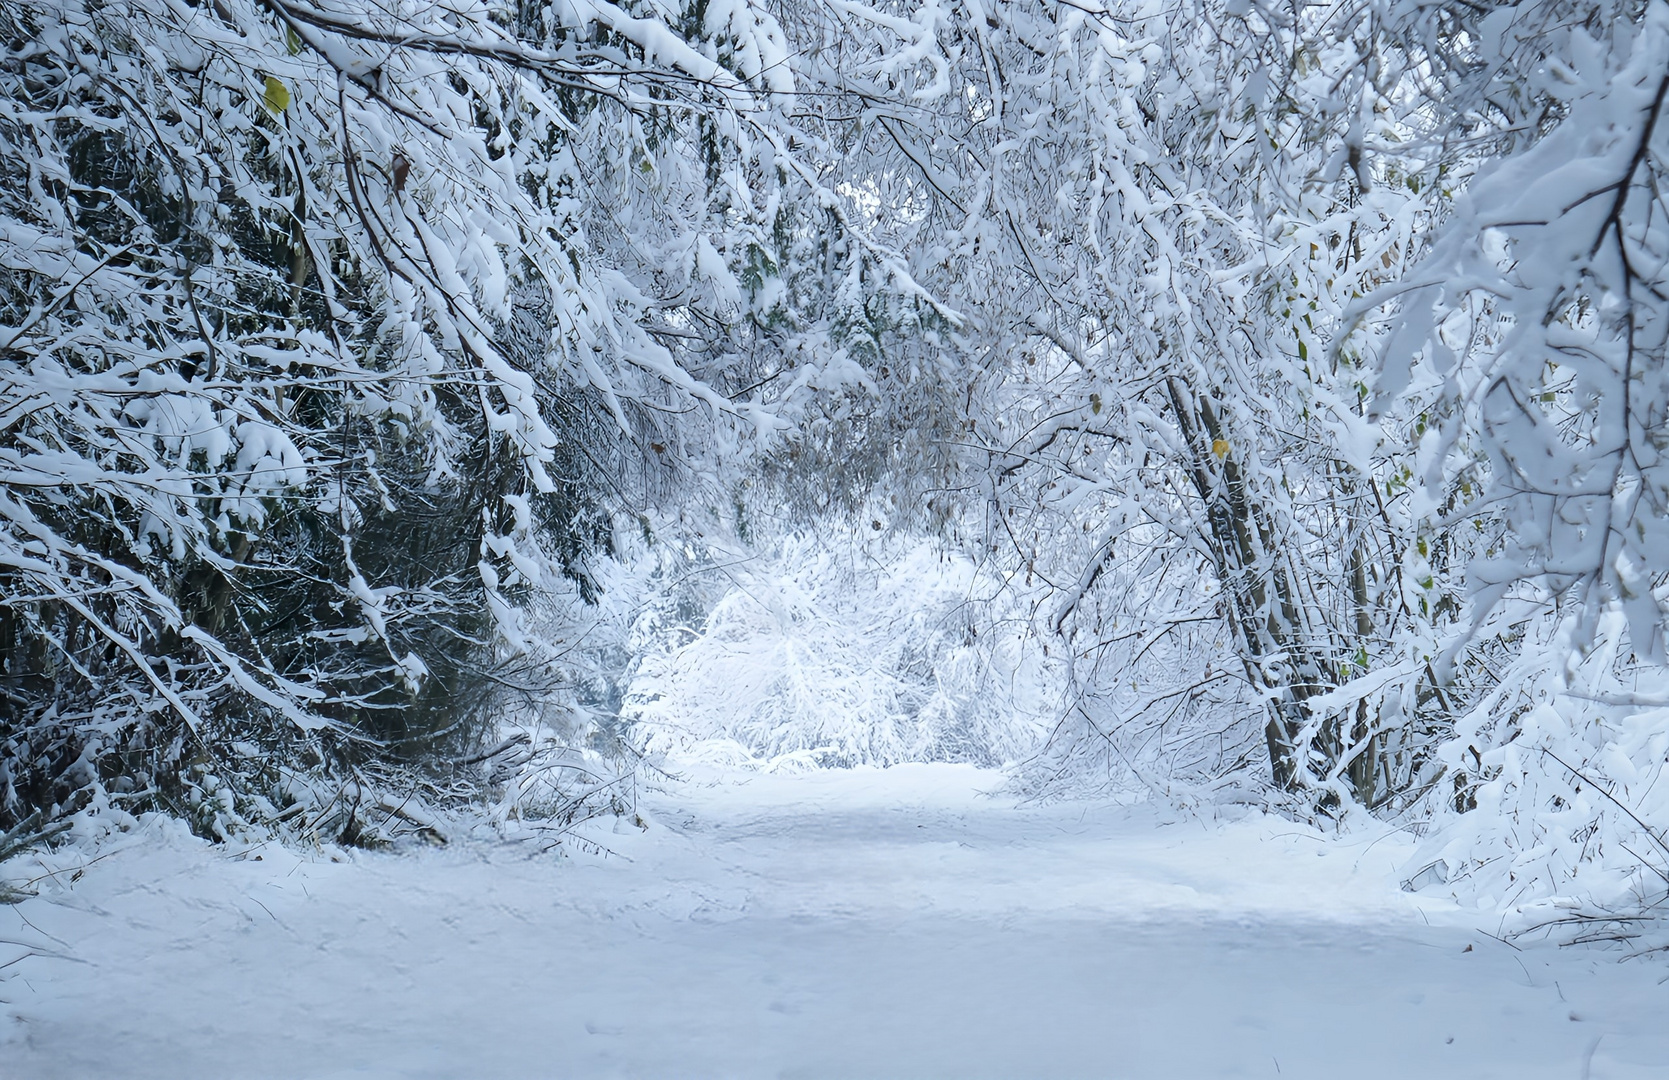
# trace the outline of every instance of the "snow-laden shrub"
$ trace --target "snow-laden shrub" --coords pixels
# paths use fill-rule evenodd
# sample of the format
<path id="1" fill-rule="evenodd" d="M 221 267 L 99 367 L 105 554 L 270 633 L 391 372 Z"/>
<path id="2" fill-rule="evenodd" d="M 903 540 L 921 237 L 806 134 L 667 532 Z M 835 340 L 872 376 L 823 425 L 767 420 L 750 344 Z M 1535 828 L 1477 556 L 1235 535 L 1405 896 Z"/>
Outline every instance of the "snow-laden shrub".
<path id="1" fill-rule="evenodd" d="M 1457 723 L 1455 737 L 1439 750 L 1447 771 L 1434 797 L 1433 830 L 1409 866 L 1411 887 L 1448 892 L 1465 901 L 1522 916 L 1528 926 L 1559 921 L 1584 926 L 1662 911 L 1669 892 L 1669 675 L 1660 665 L 1642 665 L 1630 658 L 1626 621 L 1616 609 L 1601 617 L 1594 649 L 1568 664 L 1574 618 L 1527 621 L 1518 659 Z"/>
<path id="2" fill-rule="evenodd" d="M 996 595 L 1009 595 L 970 561 L 927 541 L 891 544 L 881 554 L 804 537 L 787 538 L 771 555 L 728 569 L 731 584 L 705 612 L 671 597 L 640 623 L 641 654 L 622 711 L 645 751 L 690 753 L 728 740 L 767 760 L 791 756 L 833 765 L 931 760 L 997 763 L 1031 751 L 1052 721 L 1058 696 L 1052 663 L 1023 621 L 1006 622 Z"/>

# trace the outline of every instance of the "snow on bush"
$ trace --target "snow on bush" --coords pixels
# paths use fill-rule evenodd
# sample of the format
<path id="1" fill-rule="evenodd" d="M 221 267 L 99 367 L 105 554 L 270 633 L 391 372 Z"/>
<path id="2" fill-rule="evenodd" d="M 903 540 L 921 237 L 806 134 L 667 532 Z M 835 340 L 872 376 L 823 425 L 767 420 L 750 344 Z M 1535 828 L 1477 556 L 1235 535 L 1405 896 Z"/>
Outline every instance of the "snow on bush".
<path id="1" fill-rule="evenodd" d="M 1461 720 L 1441 753 L 1447 770 L 1431 832 L 1409 866 L 1412 887 L 1452 892 L 1458 899 L 1525 917 L 1526 923 L 1610 921 L 1605 916 L 1658 910 L 1669 895 L 1669 697 L 1669 672 L 1630 659 L 1626 620 L 1616 608 L 1601 617 L 1593 649 L 1567 666 L 1560 658 L 1574 654 L 1569 641 L 1578 628 L 1575 617 L 1529 620 L 1519 658 Z"/>
<path id="2" fill-rule="evenodd" d="M 1003 582 L 929 541 L 893 543 L 878 553 L 806 537 L 785 539 L 773 553 L 729 569 L 730 585 L 707 610 L 690 610 L 690 597 L 669 598 L 639 623 L 641 654 L 622 711 L 648 753 L 710 754 L 730 743 L 764 759 L 846 765 L 946 759 L 995 764 L 1031 751 L 1049 727 L 1058 697 L 1052 664 L 1023 621 L 1002 619 Z"/>

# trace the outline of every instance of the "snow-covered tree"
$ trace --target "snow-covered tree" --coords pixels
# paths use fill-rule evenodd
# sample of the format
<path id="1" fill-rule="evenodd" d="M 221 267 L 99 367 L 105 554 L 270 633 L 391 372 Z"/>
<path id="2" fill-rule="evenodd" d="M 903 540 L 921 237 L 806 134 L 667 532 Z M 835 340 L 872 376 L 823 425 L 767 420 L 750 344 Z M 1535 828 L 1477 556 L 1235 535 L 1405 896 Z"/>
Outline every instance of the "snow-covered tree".
<path id="1" fill-rule="evenodd" d="M 1401 465 L 1363 415 L 1372 325 L 1350 327 L 1361 342 L 1331 349 L 1354 299 L 1397 274 L 1428 211 L 1418 175 L 1374 165 L 1373 151 L 1405 134 L 1407 57 L 1372 22 L 1217 3 L 1112 8 L 1022 4 L 846 7 L 826 28 L 804 78 L 828 89 L 817 128 L 845 162 L 861 162 L 849 190 L 876 230 L 910 253 L 909 275 L 952 313 L 941 332 L 890 346 L 895 366 L 950 369 L 957 406 L 935 440 L 957 448 L 939 496 L 957 502 L 961 532 L 1015 572 L 1051 583 L 1058 598 L 1039 631 L 1060 637 L 1083 669 L 1062 751 L 1146 742 L 1173 724 L 1180 702 L 1221 750 L 1201 761 L 1206 773 L 1243 767 L 1251 739 L 1243 719 L 1262 709 L 1261 752 L 1278 784 L 1374 805 L 1426 769 L 1425 735 L 1409 740 L 1434 689 L 1425 664 L 1432 615 L 1409 608 L 1404 552 L 1414 539 L 1398 502 Z M 1127 667 L 1167 649 L 1166 678 L 1145 667 L 1133 698 Z M 1377 689 L 1333 693 L 1371 671 L 1381 674 Z"/>
<path id="2" fill-rule="evenodd" d="M 760 327 L 794 320 L 769 246 L 786 202 L 834 201 L 815 174 L 796 163 L 786 112 L 796 96 L 778 23 L 757 5 L 450 5 L 154 0 L 121 6 L 16 0 L 0 9 L 8 49 L 0 62 L 0 275 L 0 645 L 6 654 L 2 820 L 109 795 L 189 812 L 211 834 L 242 818 L 280 814 L 325 776 L 335 810 L 317 814 L 351 837 L 371 772 L 478 740 L 504 691 L 540 696 L 550 669 L 523 615 L 524 601 L 564 571 L 587 588 L 587 556 L 606 544 L 612 512 L 635 508 L 677 462 L 736 456 L 789 421 L 804 398 L 854 376 L 809 327 L 806 346 L 758 356 Z M 885 261 L 836 219 L 849 265 Z"/>
<path id="3" fill-rule="evenodd" d="M 1505 902 L 1583 897 L 1603 913 L 1661 896 L 1669 861 L 1669 806 L 1658 791 L 1669 731 L 1658 705 L 1664 674 L 1664 605 L 1669 569 L 1664 450 L 1669 388 L 1663 377 L 1666 336 L 1662 167 L 1669 142 L 1660 118 L 1669 86 L 1669 21 L 1660 5 L 1532 2 L 1490 11 L 1387 12 L 1409 37 L 1446 39 L 1448 51 L 1433 51 L 1424 98 L 1432 140 L 1476 176 L 1435 231 L 1428 256 L 1398 281 L 1366 296 L 1358 310 L 1388 303 L 1398 315 L 1374 389 L 1380 409 L 1419 399 L 1425 421 L 1415 466 L 1427 532 L 1472 538 L 1456 547 L 1473 606 L 1466 630 L 1444 650 L 1457 682 L 1472 684 L 1442 755 L 1454 787 L 1438 808 L 1448 820 L 1425 858 L 1461 888 Z"/>

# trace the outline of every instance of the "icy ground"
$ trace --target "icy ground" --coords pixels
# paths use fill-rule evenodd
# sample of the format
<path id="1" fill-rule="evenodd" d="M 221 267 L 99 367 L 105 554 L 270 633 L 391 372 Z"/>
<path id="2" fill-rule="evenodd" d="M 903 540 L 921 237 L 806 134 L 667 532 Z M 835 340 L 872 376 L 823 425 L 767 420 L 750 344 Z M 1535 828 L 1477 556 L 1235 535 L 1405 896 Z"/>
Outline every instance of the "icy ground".
<path id="1" fill-rule="evenodd" d="M 689 782 L 642 798 L 651 827 L 597 835 L 613 852 L 558 859 L 509 845 L 464 845 L 400 856 L 358 853 L 340 864 L 275 848 L 229 852 L 161 833 L 123 838 L 74 882 L 44 880 L 40 896 L 0 912 L 0 936 L 42 951 L 7 969 L 0 1075 L 8 1078 L 631 1077 L 1098 1077 L 1605 1078 L 1669 1077 L 1669 964 L 1592 951 L 1506 945 L 1487 936 L 1497 920 L 1400 893 L 1392 875 L 1403 841 L 1337 842 L 1267 818 L 1210 826 L 1136 807 L 1024 807 L 978 794 L 998 778 L 964 767 L 912 767 Z"/>

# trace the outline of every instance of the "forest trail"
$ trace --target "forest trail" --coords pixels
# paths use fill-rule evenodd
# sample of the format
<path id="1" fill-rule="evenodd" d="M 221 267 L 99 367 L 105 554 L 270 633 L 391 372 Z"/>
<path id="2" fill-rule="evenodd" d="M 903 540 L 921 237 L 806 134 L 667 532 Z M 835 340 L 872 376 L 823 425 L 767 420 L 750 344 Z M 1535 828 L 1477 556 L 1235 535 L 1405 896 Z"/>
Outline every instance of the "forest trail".
<path id="1" fill-rule="evenodd" d="M 1212 826 L 1146 809 L 1074 804 L 1035 807 L 981 794 L 1000 778 L 963 766 L 911 766 L 787 776 L 712 776 L 641 795 L 648 827 L 593 834 L 606 850 L 558 859 L 513 845 L 464 844 L 403 855 L 355 854 L 348 863 L 301 858 L 274 845 L 240 853 L 158 834 L 122 838 L 78 879 L 0 913 L 0 937 L 65 955 L 30 957 L 8 970 L 0 1078 L 55 1078 L 938 1077 L 974 1078 L 1437 1077 L 1591 1080 L 1669 1076 L 1669 965 L 1539 945 L 1518 950 L 1476 929 L 1489 918 L 1399 892 L 1393 874 L 1406 842 L 1335 840 L 1262 816 Z"/>

